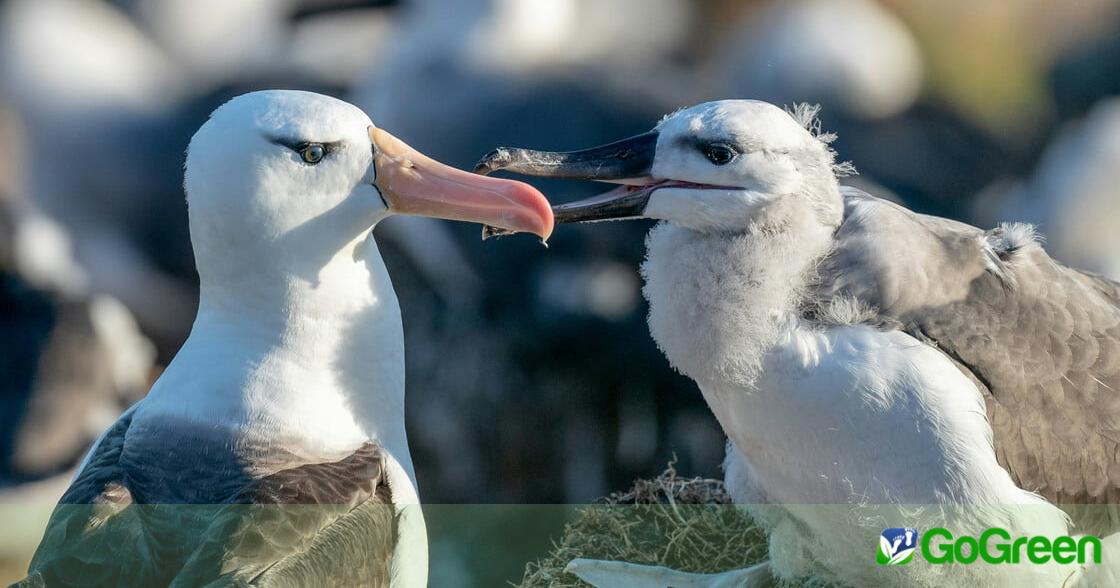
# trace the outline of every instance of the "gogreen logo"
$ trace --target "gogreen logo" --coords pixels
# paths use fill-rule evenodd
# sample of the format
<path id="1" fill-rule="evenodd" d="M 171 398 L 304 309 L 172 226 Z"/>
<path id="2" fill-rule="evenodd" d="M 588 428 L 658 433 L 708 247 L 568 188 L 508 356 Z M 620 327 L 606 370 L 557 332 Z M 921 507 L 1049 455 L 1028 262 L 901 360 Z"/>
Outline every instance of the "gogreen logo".
<path id="1" fill-rule="evenodd" d="M 912 560 L 917 547 L 919 534 L 915 528 L 887 528 L 881 533 L 876 560 L 880 565 L 903 565 Z"/>
<path id="2" fill-rule="evenodd" d="M 956 538 L 945 528 L 933 528 L 921 534 L 914 528 L 887 528 L 880 536 L 876 560 L 881 565 L 902 565 L 910 562 L 917 550 L 929 564 L 971 564 L 980 561 L 989 564 L 1045 564 L 1052 561 L 1059 564 L 1101 563 L 1101 541 L 1099 537 L 1085 535 L 1078 538 L 1063 536 L 1053 538 L 1042 536 L 1012 538 L 1007 530 L 1000 528 L 988 528 L 977 537 L 965 535 Z"/>

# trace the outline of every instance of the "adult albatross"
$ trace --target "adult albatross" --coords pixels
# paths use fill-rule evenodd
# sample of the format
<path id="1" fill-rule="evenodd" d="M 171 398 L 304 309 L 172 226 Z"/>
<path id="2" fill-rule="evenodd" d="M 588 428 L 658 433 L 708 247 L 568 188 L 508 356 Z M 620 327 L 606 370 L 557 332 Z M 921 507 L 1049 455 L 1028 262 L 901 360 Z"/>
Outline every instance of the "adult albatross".
<path id="1" fill-rule="evenodd" d="M 489 223 L 547 238 L 554 222 L 544 196 L 522 183 L 487 178 L 449 168 L 420 154 L 372 123 L 359 108 L 329 97 L 306 92 L 268 91 L 243 95 L 218 108 L 190 141 L 185 176 L 191 234 L 201 282 L 200 308 L 190 337 L 148 394 L 99 437 L 54 513 L 22 586 L 386 586 L 425 586 L 428 558 L 423 520 L 416 507 L 418 496 L 405 434 L 403 345 L 399 306 L 370 229 L 390 214 L 412 214 Z"/>
<path id="2" fill-rule="evenodd" d="M 1116 585 L 1106 566 L 1047 564 L 876 566 L 873 553 L 884 527 L 946 528 L 956 537 L 998 527 L 1017 537 L 1077 533 L 1112 534 L 1120 525 L 1115 505 L 1120 495 L 1120 284 L 1058 264 L 1036 243 L 1029 225 L 1006 225 L 987 231 L 946 219 L 926 216 L 838 184 L 850 166 L 837 164 L 810 106 L 788 112 L 765 102 L 736 100 L 700 104 L 668 116 L 649 133 L 598 148 L 565 153 L 499 148 L 481 161 L 478 170 L 588 179 L 624 184 L 601 196 L 553 208 L 557 223 L 644 217 L 662 220 L 649 234 L 643 272 L 652 335 L 673 365 L 696 382 L 729 438 L 726 477 L 729 490 L 769 532 L 771 562 L 734 576 L 689 576 L 614 562 L 575 561 L 571 569 L 602 586 L 736 586 L 769 572 L 786 579 L 815 577 L 852 585 L 981 585 L 1052 586 L 1092 577 L 1101 585 Z"/>

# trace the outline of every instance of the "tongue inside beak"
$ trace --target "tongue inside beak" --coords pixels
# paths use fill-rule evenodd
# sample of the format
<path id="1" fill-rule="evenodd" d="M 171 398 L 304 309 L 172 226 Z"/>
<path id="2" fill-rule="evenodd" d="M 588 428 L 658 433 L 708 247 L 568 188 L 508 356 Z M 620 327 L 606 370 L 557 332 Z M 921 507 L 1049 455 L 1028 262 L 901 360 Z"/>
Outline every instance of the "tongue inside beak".
<path id="1" fill-rule="evenodd" d="M 369 135 L 375 149 L 376 185 L 393 213 L 481 223 L 499 229 L 504 233 L 529 232 L 547 240 L 553 230 L 554 222 L 552 211 L 547 199 L 536 189 L 524 183 L 511 180 L 481 176 L 453 168 L 429 158 L 382 129 L 370 126 Z"/>

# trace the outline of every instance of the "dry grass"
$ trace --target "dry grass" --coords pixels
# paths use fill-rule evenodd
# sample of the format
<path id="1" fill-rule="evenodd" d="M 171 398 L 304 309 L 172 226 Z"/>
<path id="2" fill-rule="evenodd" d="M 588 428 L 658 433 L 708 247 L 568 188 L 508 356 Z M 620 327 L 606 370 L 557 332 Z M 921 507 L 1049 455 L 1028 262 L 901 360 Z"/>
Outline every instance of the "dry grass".
<path id="1" fill-rule="evenodd" d="M 602 559 L 664 566 L 688 572 L 717 572 L 746 567 L 763 561 L 767 555 L 767 538 L 744 510 L 733 507 L 721 480 L 699 478 L 680 478 L 671 463 L 667 470 L 657 478 L 637 481 L 629 491 L 612 495 L 581 510 L 576 520 L 566 526 L 563 536 L 548 555 L 527 566 L 520 588 L 588 588 L 588 584 L 562 570 L 574 558 Z"/>

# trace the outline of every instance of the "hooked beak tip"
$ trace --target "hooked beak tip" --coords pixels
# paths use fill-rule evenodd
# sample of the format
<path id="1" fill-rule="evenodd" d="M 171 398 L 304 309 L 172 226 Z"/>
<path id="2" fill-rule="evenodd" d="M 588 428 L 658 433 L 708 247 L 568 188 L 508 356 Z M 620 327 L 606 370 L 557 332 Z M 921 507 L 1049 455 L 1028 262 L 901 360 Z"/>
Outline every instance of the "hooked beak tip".
<path id="1" fill-rule="evenodd" d="M 476 165 L 473 172 L 480 175 L 488 175 L 493 172 L 502 169 L 512 161 L 512 156 L 507 148 L 497 148 L 484 156 Z"/>
<path id="2" fill-rule="evenodd" d="M 383 130 L 370 127 L 370 135 L 374 148 L 374 163 L 378 190 L 390 212 L 495 225 L 514 231 L 533 233 L 546 240 L 551 234 L 554 226 L 552 210 L 545 196 L 528 184 L 508 179 L 486 177 L 450 167 L 426 156 Z"/>
<path id="3" fill-rule="evenodd" d="M 551 235 L 556 225 L 552 208 L 546 197 L 535 188 L 525 183 L 502 180 L 510 182 L 506 197 L 511 201 L 518 204 L 511 212 L 513 216 L 504 224 L 506 228 L 515 232 L 528 232 L 536 235 L 546 241 Z"/>

